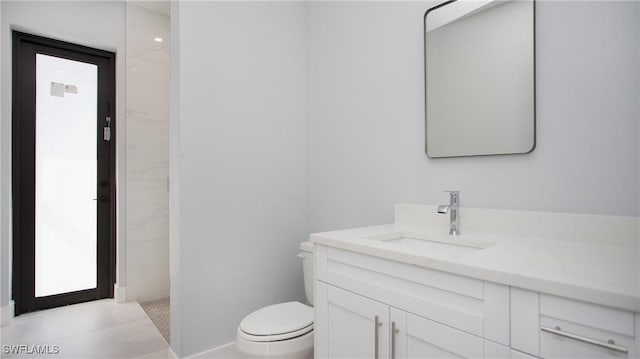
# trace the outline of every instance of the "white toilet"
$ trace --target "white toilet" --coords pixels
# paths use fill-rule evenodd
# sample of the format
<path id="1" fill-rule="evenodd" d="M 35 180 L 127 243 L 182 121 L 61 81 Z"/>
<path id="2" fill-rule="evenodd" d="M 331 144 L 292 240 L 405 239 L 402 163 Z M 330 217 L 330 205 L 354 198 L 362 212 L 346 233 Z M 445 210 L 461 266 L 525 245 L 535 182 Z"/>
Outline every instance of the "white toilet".
<path id="1" fill-rule="evenodd" d="M 280 358 L 298 358 L 302 359 L 313 358 L 314 311 L 312 307 L 296 301 L 272 305 L 257 310 L 246 316 L 239 325 L 236 338 L 236 347 L 239 352 L 247 357 Z M 298 255 L 303 258 L 303 272 L 306 296 L 309 303 L 313 306 L 313 243 L 308 241 L 300 244 L 302 252 Z"/>

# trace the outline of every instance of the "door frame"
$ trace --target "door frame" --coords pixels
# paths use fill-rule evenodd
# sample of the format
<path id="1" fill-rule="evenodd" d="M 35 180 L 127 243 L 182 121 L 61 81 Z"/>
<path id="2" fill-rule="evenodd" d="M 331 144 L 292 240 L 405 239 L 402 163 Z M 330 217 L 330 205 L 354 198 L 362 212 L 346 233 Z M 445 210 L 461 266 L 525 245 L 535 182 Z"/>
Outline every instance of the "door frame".
<path id="1" fill-rule="evenodd" d="M 13 30 L 12 35 L 12 165 L 12 260 L 12 295 L 15 302 L 15 315 L 36 310 L 50 308 L 68 304 L 113 297 L 116 277 L 116 126 L 116 62 L 115 53 L 21 32 Z M 101 212 L 107 219 L 101 226 L 106 228 L 106 240 L 97 240 L 97 285 L 95 289 L 91 289 L 36 298 L 35 293 L 35 205 L 35 123 L 24 118 L 35 120 L 35 105 L 32 113 L 25 113 L 25 101 L 35 102 L 35 87 L 33 93 L 26 90 L 23 85 L 35 80 L 35 72 L 28 74 L 23 71 L 25 66 L 34 66 L 20 61 L 20 51 L 25 43 L 38 47 L 52 49 L 37 52 L 63 58 L 95 64 L 101 66 L 98 76 L 98 97 L 107 98 L 106 103 L 98 101 L 98 130 L 97 137 L 102 131 L 105 116 L 111 117 L 111 139 L 106 148 L 102 147 L 102 156 L 108 156 L 103 164 L 98 164 L 99 168 L 108 171 L 107 200 L 109 204 L 107 213 Z M 26 145 L 20 141 L 26 138 L 33 142 Z M 16 76 L 22 72 L 27 78 Z M 100 142 L 97 151 L 101 151 Z M 101 266 L 106 268 L 100 272 Z"/>

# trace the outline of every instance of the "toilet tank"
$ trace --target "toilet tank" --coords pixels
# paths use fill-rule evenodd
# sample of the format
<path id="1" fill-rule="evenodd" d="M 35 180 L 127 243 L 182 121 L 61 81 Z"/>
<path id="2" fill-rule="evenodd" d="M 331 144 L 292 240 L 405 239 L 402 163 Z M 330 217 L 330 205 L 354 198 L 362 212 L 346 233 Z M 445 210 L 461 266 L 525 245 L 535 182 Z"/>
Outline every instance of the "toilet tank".
<path id="1" fill-rule="evenodd" d="M 313 292 L 314 270 L 314 263 L 313 256 L 314 246 L 311 241 L 300 242 L 300 248 L 302 251 L 299 255 L 299 257 L 303 258 L 303 273 L 305 289 L 306 296 L 309 303 L 313 306 Z"/>

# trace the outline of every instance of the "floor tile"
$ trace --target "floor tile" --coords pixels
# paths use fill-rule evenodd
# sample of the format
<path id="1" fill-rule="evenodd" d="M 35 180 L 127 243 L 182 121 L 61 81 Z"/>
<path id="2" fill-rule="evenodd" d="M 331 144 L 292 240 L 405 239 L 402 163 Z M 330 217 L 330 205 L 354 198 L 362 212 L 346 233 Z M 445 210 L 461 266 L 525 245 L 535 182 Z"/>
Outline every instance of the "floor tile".
<path id="1" fill-rule="evenodd" d="M 160 333 L 147 316 L 138 303 L 134 302 L 120 304 L 111 299 L 73 305 L 26 314 L 16 317 L 12 324 L 0 328 L 0 341 L 3 346 L 2 358 L 132 358 L 164 350 L 168 350 L 169 346 Z"/>
<path id="2" fill-rule="evenodd" d="M 138 357 L 132 358 L 135 359 L 176 359 L 176 358 L 170 349 L 165 349 L 150 353 Z"/>

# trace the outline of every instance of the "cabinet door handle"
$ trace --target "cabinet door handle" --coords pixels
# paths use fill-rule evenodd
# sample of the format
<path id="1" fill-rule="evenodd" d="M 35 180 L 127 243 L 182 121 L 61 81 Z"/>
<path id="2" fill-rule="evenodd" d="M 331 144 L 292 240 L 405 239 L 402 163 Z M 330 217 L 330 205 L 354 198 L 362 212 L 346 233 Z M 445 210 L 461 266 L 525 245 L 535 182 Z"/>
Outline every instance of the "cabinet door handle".
<path id="1" fill-rule="evenodd" d="M 396 328 L 396 323 L 393 321 L 392 320 L 391 327 L 391 359 L 395 359 L 395 336 L 399 331 L 400 330 Z"/>
<path id="2" fill-rule="evenodd" d="M 379 357 L 379 327 L 383 325 L 382 324 L 379 320 L 379 319 L 378 315 L 375 315 L 374 324 L 374 359 L 378 359 Z"/>
<path id="3" fill-rule="evenodd" d="M 568 332 L 564 331 L 558 326 L 552 328 L 544 326 L 541 326 L 540 330 L 549 333 L 563 337 L 586 343 L 600 347 L 619 352 L 624 353 L 628 353 L 628 348 L 622 346 L 616 345 L 613 339 L 610 339 L 606 342 L 586 337 Z"/>

